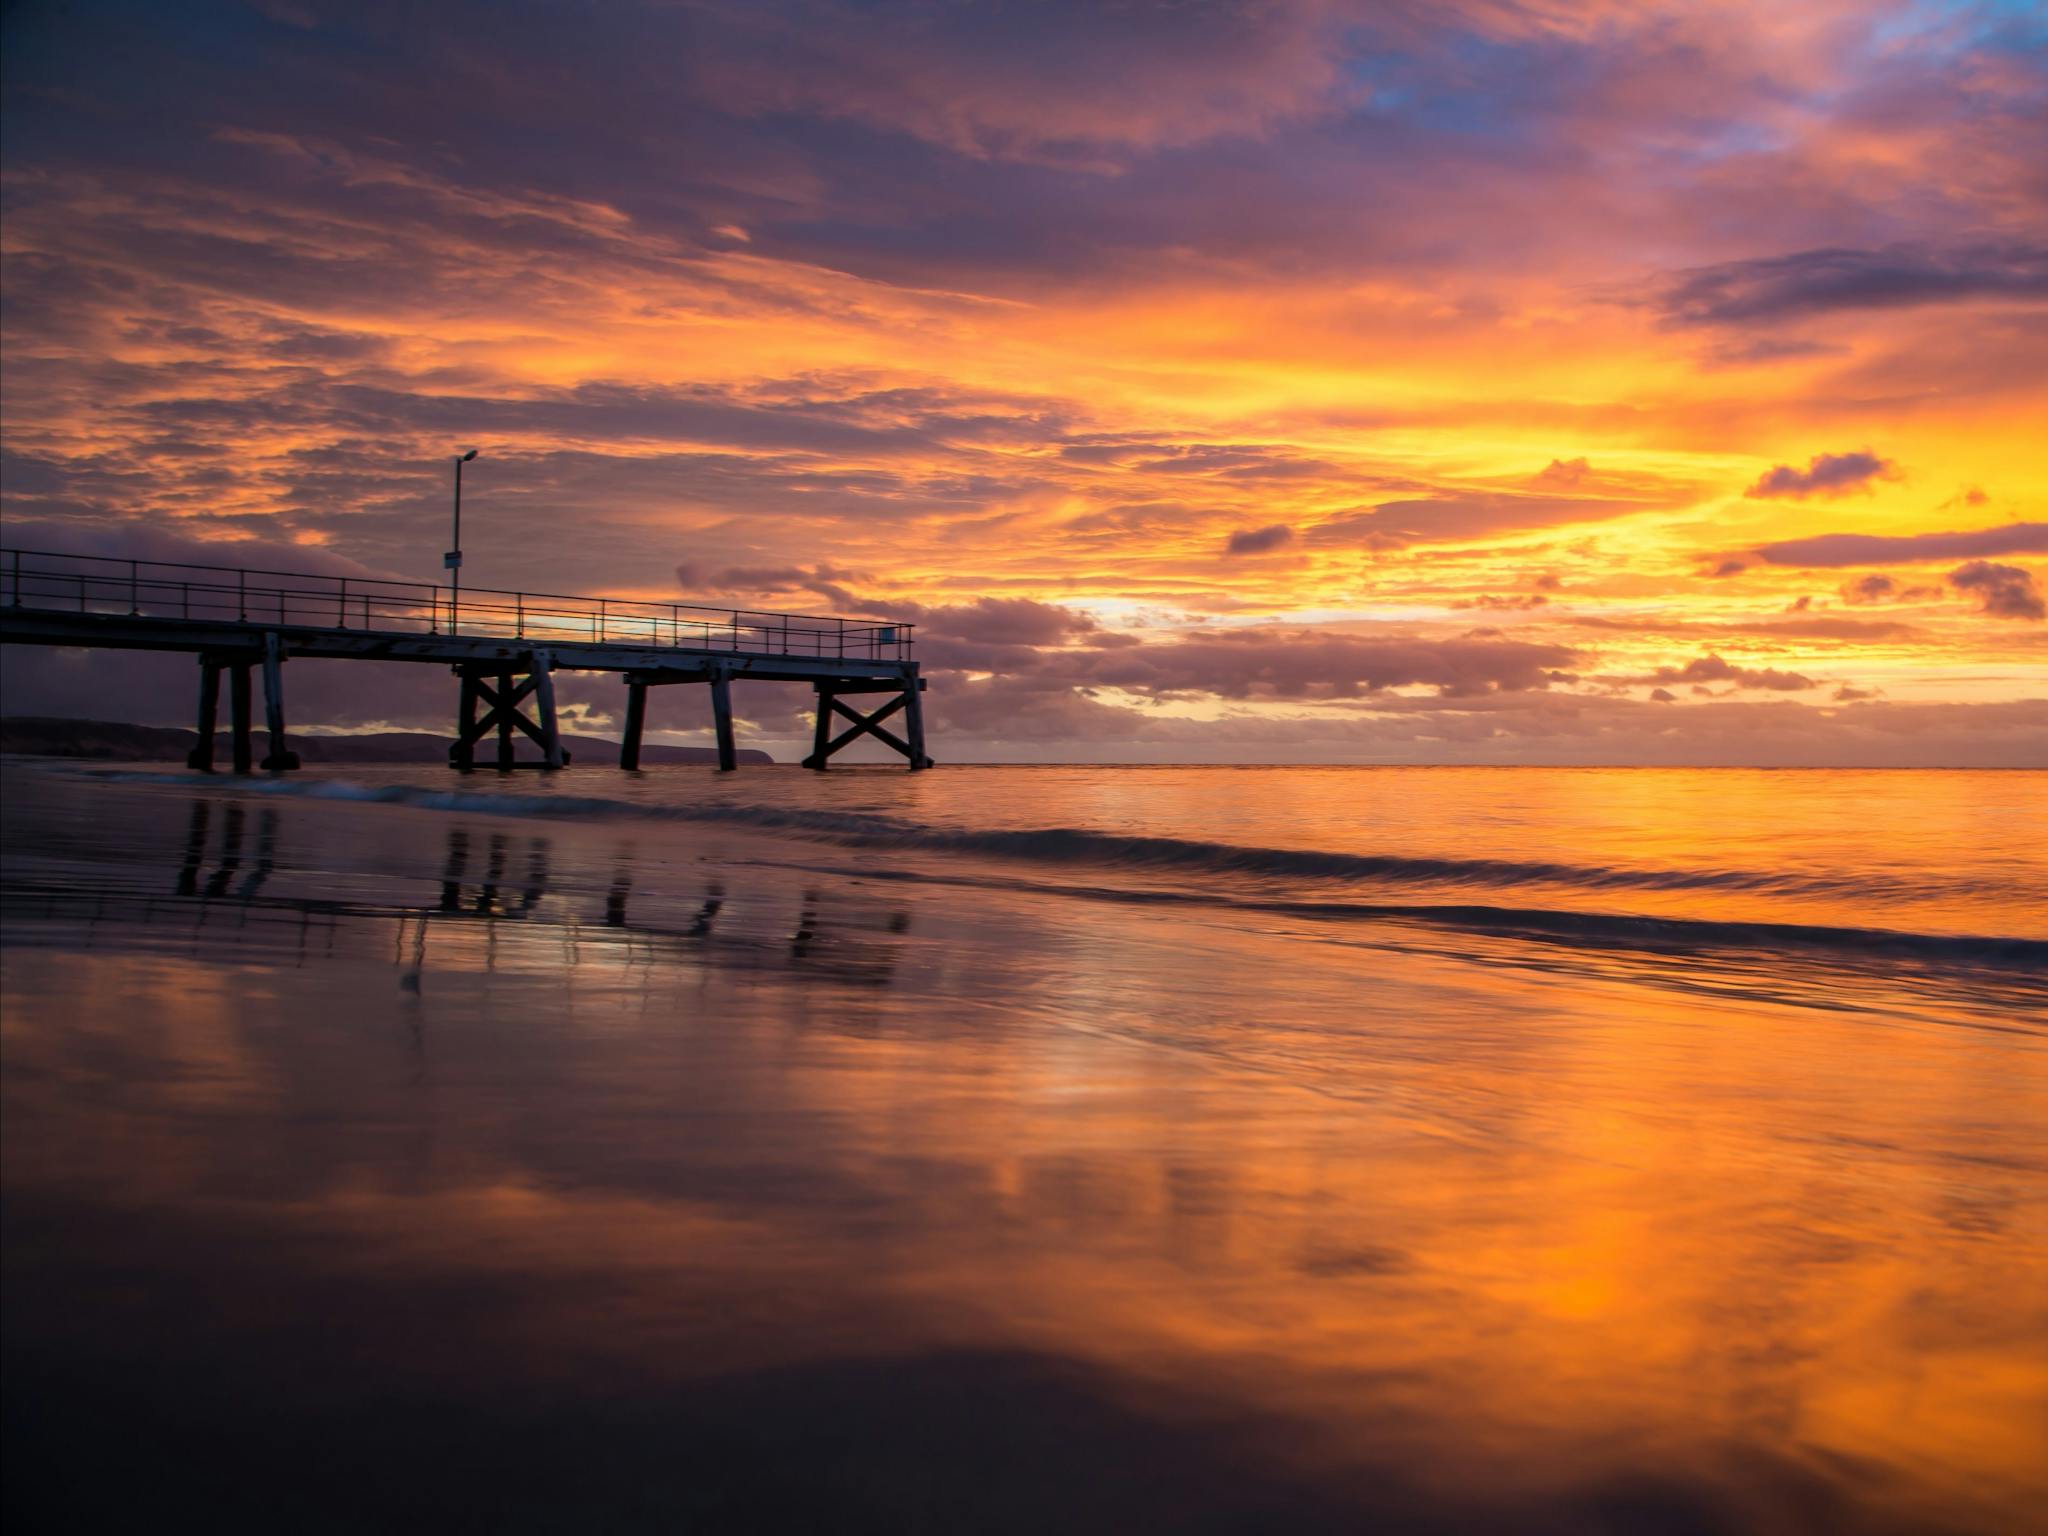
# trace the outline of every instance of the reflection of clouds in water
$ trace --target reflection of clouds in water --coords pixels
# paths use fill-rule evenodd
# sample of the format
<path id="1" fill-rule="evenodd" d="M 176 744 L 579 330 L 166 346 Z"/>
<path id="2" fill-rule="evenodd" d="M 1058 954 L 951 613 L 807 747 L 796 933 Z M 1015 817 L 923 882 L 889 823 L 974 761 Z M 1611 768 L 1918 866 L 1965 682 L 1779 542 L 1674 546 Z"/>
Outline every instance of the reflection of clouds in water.
<path id="1" fill-rule="evenodd" d="M 583 829 L 493 832 L 405 813 L 287 805 L 271 836 L 218 800 L 146 838 L 188 894 L 122 904 L 116 866 L 103 892 L 102 957 L 15 951 L 7 972 L 9 1130 L 34 1125 L 36 1161 L 7 1163 L 10 1210 L 57 1209 L 50 1284 L 146 1269 L 149 1303 L 79 1284 L 104 1359 L 229 1361 L 247 1402 L 286 1369 L 401 1389 L 430 1371 L 459 1417 L 544 1374 L 574 1410 L 639 1387 L 690 1414 L 784 1381 L 779 1413 L 856 1357 L 892 1404 L 946 1361 L 982 1361 L 893 1427 L 922 1446 L 952 1418 L 984 1426 L 1017 1358 L 1047 1361 L 1129 1411 L 1113 1423 L 1049 1401 L 1006 1422 L 1030 1443 L 1095 1423 L 1113 1460 L 1145 1434 L 1226 1462 L 1269 1434 L 1311 1486 L 1343 1488 L 1348 1457 L 1396 1464 L 1441 1526 L 1482 1485 L 1512 1507 L 1491 1529 L 1856 1528 L 1871 1488 L 2017 1508 L 2030 1461 L 2019 1409 L 2041 1336 L 2025 1306 L 2041 1257 L 2023 1222 L 2032 1174 L 2012 1160 L 2039 1092 L 2027 1058 L 1959 1032 L 1548 977 L 1535 987 L 1481 967 L 1210 920 L 1000 892 L 897 888 L 720 854 L 760 846 Z M 310 912 L 329 925 L 331 960 L 294 974 L 286 929 Z M 434 979 L 402 1002 L 410 1036 L 366 1027 L 409 961 Z M 258 1320 L 283 1312 L 331 1322 L 284 1350 Z M 134 952 L 194 913 L 208 918 L 168 956 Z M 1213 1445 L 1184 1427 L 1211 1408 L 1238 1428 Z M 810 1448 L 871 1449 L 870 1419 Z"/>
<path id="2" fill-rule="evenodd" d="M 168 1288 L 226 1328 L 228 1353 L 261 1354 L 258 1333 L 219 1322 L 223 1293 L 337 1299 L 355 1331 L 348 1371 L 403 1380 L 420 1305 L 441 1321 L 436 1367 L 482 1407 L 531 1368 L 564 1373 L 568 1393 L 644 1383 L 683 1402 L 782 1370 L 801 1379 L 847 1353 L 913 1374 L 956 1351 L 1024 1354 L 1094 1384 L 1148 1423 L 1218 1414 L 1326 1490 L 1382 1457 L 1425 1482 L 1481 1468 L 1493 1496 L 1524 1512 L 1619 1477 L 1676 1500 L 1664 1514 L 1751 1512 L 1767 1527 L 1788 1482 L 1839 1514 L 1844 1496 L 1821 1471 L 1838 1451 L 1887 1458 L 1893 1414 L 1947 1451 L 1980 1389 L 1969 1370 L 1919 1380 L 1916 1361 L 1952 1357 L 1968 1340 L 1916 1341 L 1915 1288 L 1971 1294 L 2016 1278 L 1954 1242 L 1895 1242 L 1908 1211 L 1832 1204 L 1825 1158 L 1796 1171 L 1763 1217 L 1727 1185 L 1768 1139 L 1776 1114 L 1678 1126 L 1603 1148 L 1641 1109 L 1618 1063 L 1662 1056 L 1706 1020 L 1633 1019 L 1627 1044 L 1576 1081 L 1592 1099 L 1555 1134 L 1491 1151 L 1388 1130 L 1385 1117 L 1220 1066 L 1180 1072 L 1133 1047 L 1030 1035 L 932 1038 L 901 1012 L 888 1032 L 798 1031 L 818 997 L 789 966 L 782 986 L 732 972 L 693 1009 L 677 979 L 521 975 L 480 993 L 443 993 L 454 1042 L 437 1045 L 430 1100 L 400 1098 L 361 1051 L 322 1049 L 323 1033 L 249 1029 L 232 993 L 216 994 L 195 1038 L 238 1026 L 284 1097 L 202 1126 L 160 1117 L 179 1071 L 133 1091 L 124 1108 L 147 1135 L 198 1139 L 152 1230 L 260 1256 L 229 1288 L 196 1266 Z M 69 1160 L 118 1207 L 138 1142 Z M 1772 1238 L 1824 1211 L 1830 1223 L 1879 1223 L 1815 1253 Z M 333 972 L 296 983 L 311 1023 L 352 1005 Z M 252 1198 L 239 1164 L 257 1147 L 286 1170 L 268 1196 Z M 66 1108 L 52 1135 L 90 1137 L 98 1112 L 90 1099 Z M 1478 1061 L 1453 1070 L 1443 1092 L 1502 1090 Z M 1011 934 L 983 933 L 961 951 L 962 971 Z M 958 986 L 912 996 L 911 1009 L 959 1005 Z M 392 1120 L 421 1127 L 417 1149 L 387 1142 Z M 1206 987 L 1237 988 L 1243 976 L 1222 956 Z M 1879 1392 L 1868 1406 L 1830 1396 L 1847 1381 Z M 1526 1075 L 1532 1105 L 1557 1083 L 1556 1070 Z M 1995 1476 L 2005 1454 L 1994 1439 L 1971 1454 Z M 653 986 L 647 1024 L 630 1026 L 638 993 Z M 1781 1092 L 1811 1065 L 1782 1061 Z"/>

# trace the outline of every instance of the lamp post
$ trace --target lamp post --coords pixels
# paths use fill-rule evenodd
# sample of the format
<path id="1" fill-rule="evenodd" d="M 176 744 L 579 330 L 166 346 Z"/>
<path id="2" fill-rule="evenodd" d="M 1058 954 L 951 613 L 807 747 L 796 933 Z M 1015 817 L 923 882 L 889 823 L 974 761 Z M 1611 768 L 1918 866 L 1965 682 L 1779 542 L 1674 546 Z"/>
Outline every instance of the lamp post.
<path id="1" fill-rule="evenodd" d="M 444 569 L 450 572 L 451 586 L 450 635 L 457 633 L 459 618 L 460 571 L 462 562 L 460 539 L 460 505 L 462 470 L 464 464 L 477 458 L 477 449 L 472 449 L 454 459 L 454 499 L 451 549 L 444 554 Z"/>

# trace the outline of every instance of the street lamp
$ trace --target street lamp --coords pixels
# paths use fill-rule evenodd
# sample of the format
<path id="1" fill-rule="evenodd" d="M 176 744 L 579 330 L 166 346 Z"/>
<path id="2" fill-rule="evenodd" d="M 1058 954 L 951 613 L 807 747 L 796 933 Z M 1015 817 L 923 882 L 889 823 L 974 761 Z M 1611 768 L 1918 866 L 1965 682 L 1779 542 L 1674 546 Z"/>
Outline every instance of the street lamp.
<path id="1" fill-rule="evenodd" d="M 452 548 L 444 554 L 444 568 L 451 573 L 450 635 L 456 634 L 459 618 L 459 597 L 462 556 L 460 541 L 460 500 L 463 463 L 477 459 L 477 449 L 472 449 L 454 459 L 454 495 Z"/>

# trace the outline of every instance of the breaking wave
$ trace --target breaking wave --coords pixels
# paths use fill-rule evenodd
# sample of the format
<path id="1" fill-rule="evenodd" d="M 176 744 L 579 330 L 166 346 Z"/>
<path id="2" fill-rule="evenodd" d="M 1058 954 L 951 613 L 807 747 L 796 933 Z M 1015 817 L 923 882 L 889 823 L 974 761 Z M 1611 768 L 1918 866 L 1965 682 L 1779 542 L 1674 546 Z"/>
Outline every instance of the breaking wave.
<path id="1" fill-rule="evenodd" d="M 947 853 L 1076 868 L 1313 883 L 1313 887 L 1465 889 L 1483 897 L 1527 887 L 1583 891 L 1709 892 L 1869 899 L 1873 893 L 1870 879 L 1726 869 L 1653 869 L 1531 861 L 1333 853 L 1065 828 L 963 828 L 931 825 L 889 815 L 741 804 L 651 804 L 598 797 L 483 793 L 333 780 L 278 780 L 239 787 L 245 793 L 404 806 L 482 816 L 559 821 L 619 820 L 724 825 L 767 831 L 845 847 Z M 1913 932 L 1876 927 L 1622 914 L 1490 899 L 1466 902 L 1335 899 L 1276 898 L 1268 888 L 1216 883 L 1197 891 L 1074 888 L 1073 894 L 1209 904 L 1311 917 L 1391 920 L 1574 944 L 1664 951 L 1822 949 L 1907 961 L 2048 969 L 2048 940 Z M 219 781 L 194 775 L 94 769 L 93 777 L 217 787 Z M 1912 884 L 1896 894 L 1927 895 L 1927 888 Z"/>

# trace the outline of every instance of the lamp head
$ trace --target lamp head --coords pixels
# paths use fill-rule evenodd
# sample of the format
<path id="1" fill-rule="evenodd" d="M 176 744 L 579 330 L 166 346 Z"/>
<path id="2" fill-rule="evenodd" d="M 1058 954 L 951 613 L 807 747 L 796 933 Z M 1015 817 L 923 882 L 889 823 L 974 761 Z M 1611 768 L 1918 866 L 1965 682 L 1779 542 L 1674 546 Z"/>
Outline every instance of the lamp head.
<path id="1" fill-rule="evenodd" d="M 479 451 L 473 448 L 461 456 L 459 462 L 468 462 L 477 458 Z"/>

